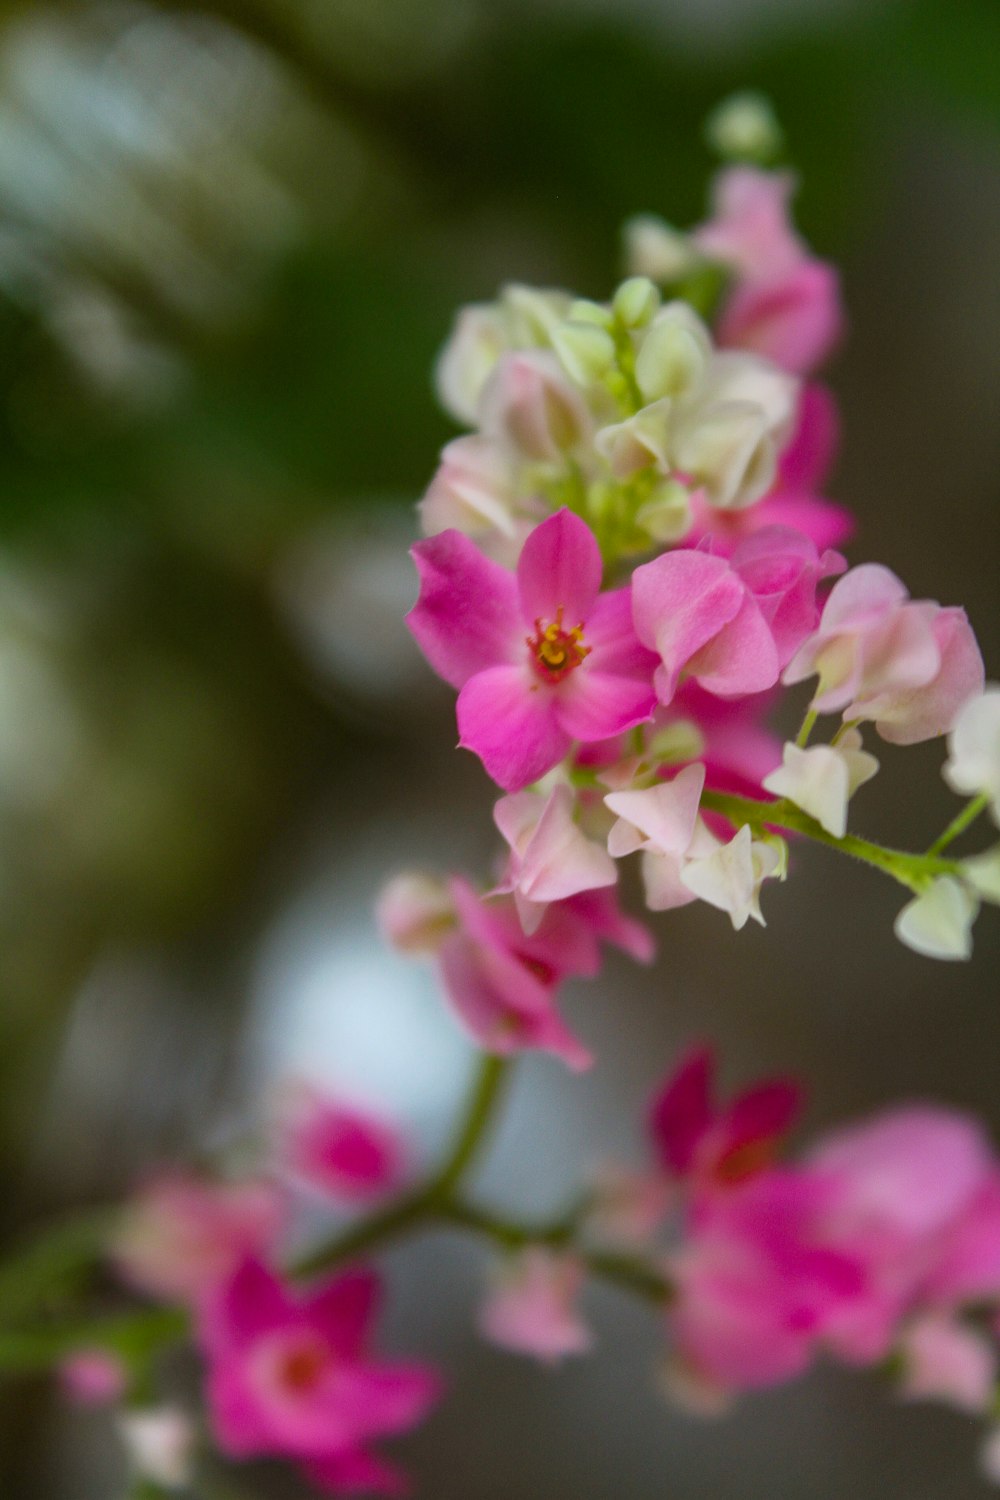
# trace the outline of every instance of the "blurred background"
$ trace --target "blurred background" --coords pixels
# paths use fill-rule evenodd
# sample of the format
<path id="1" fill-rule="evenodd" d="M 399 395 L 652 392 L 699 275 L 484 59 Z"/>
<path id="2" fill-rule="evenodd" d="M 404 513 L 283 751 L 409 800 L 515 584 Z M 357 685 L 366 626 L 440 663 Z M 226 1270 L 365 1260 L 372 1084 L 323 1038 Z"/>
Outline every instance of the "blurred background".
<path id="1" fill-rule="evenodd" d="M 490 787 L 470 756 L 455 755 L 451 692 L 431 679 L 400 623 L 414 590 L 406 554 L 414 508 L 450 429 L 434 403 L 429 372 L 455 307 L 513 278 L 604 296 L 619 272 L 619 221 L 644 209 L 686 225 L 702 216 L 709 159 L 700 124 L 721 96 L 748 85 L 771 93 L 803 180 L 796 215 L 819 253 L 841 261 L 852 332 L 831 376 L 844 410 L 845 446 L 833 491 L 861 520 L 851 557 L 886 560 L 920 596 L 966 603 L 996 677 L 1000 330 L 1000 6 L 991 0 L 218 0 L 213 3 L 26 3 L 0 5 L 0 1227 L 5 1244 L 57 1213 L 120 1195 L 148 1165 L 227 1139 L 284 1078 L 304 1075 L 390 1109 L 434 1152 L 461 1095 L 470 1056 L 427 976 L 379 948 L 369 910 L 379 881 L 400 864 L 483 867 L 491 856 Z M 768 929 L 732 933 L 724 917 L 698 904 L 660 922 L 661 958 L 648 974 L 621 962 L 570 998 L 573 1019 L 602 1062 L 581 1081 L 548 1060 L 524 1065 L 483 1184 L 500 1202 L 543 1213 L 587 1160 L 639 1152 L 638 1107 L 685 1040 L 716 1035 L 732 1081 L 769 1069 L 799 1069 L 811 1081 L 810 1129 L 897 1097 L 932 1096 L 982 1113 L 1000 1135 L 999 923 L 983 916 L 970 966 L 921 961 L 891 936 L 901 894 L 870 872 L 800 849 L 798 879 L 765 895 Z M 591 1295 L 601 1356 L 552 1376 L 481 1345 L 471 1324 L 484 1266 L 478 1248 L 429 1238 L 394 1252 L 388 1343 L 446 1364 L 451 1400 L 403 1450 L 433 1500 L 692 1500 L 699 1496 L 962 1499 L 990 1493 L 975 1473 L 976 1428 L 953 1413 L 894 1406 L 871 1381 L 824 1371 L 794 1389 L 746 1402 L 714 1428 L 668 1410 L 655 1389 L 658 1338 L 647 1313 L 609 1292 Z M 101 1500 L 121 1493 L 120 1455 L 102 1419 L 68 1414 L 41 1383 L 1 1392 L 0 1491 L 5 1500 Z M 894 756 L 857 805 L 857 826 L 892 843 L 927 843 L 953 813 L 937 743 Z M 287 1474 L 243 1469 L 207 1500 L 300 1495 Z"/>

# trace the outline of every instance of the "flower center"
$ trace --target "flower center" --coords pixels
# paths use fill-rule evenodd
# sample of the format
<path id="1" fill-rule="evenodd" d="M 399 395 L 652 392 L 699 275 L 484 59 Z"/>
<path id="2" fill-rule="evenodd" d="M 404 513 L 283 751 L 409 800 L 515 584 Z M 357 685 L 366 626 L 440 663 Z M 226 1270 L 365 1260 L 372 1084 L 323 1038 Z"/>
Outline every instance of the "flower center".
<path id="1" fill-rule="evenodd" d="M 330 1362 L 329 1351 L 320 1340 L 307 1339 L 293 1344 L 282 1352 L 279 1362 L 279 1382 L 287 1391 L 299 1395 L 307 1394 L 317 1386 Z"/>
<path id="2" fill-rule="evenodd" d="M 536 635 L 526 638 L 526 642 L 533 654 L 533 664 L 541 677 L 547 682 L 556 683 L 576 668 L 590 652 L 591 648 L 583 644 L 583 622 L 569 630 L 563 628 L 564 606 L 560 605 L 556 613 L 555 620 L 546 624 L 539 618 L 535 620 Z"/>

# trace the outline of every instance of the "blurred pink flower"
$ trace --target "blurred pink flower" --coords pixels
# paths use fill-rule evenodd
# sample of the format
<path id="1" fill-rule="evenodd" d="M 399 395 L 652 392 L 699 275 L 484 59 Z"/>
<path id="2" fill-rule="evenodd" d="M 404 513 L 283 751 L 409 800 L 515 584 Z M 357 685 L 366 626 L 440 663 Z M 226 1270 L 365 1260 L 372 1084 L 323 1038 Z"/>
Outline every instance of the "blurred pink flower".
<path id="1" fill-rule="evenodd" d="M 307 1087 L 296 1090 L 282 1133 L 281 1147 L 284 1163 L 294 1176 L 334 1200 L 350 1204 L 363 1204 L 399 1188 L 405 1179 L 406 1149 L 401 1134 L 390 1125 L 367 1111 L 322 1095 L 319 1091 Z"/>
<path id="2" fill-rule="evenodd" d="M 551 1365 L 567 1355 L 585 1354 L 592 1344 L 590 1332 L 575 1308 L 585 1277 L 583 1265 L 574 1255 L 538 1245 L 520 1251 L 498 1267 L 491 1287 L 481 1307 L 478 1322 L 483 1335 L 501 1347 L 538 1358 Z"/>
<path id="3" fill-rule="evenodd" d="M 437 1375 L 424 1365 L 379 1362 L 369 1354 L 370 1335 L 377 1312 L 379 1280 L 367 1270 L 349 1271 L 303 1292 L 293 1290 L 257 1261 L 247 1260 L 202 1308 L 199 1319 L 199 1343 L 208 1367 L 207 1392 L 212 1432 L 222 1451 L 234 1458 L 268 1455 L 300 1461 L 309 1480 L 333 1494 L 368 1489 L 391 1495 L 404 1492 L 405 1478 L 368 1450 L 372 1440 L 409 1430 L 426 1416 L 442 1389 Z"/>
<path id="4" fill-rule="evenodd" d="M 60 1385 L 67 1398 L 76 1404 L 84 1406 L 97 1406 L 113 1404 L 124 1395 L 127 1385 L 126 1370 L 120 1358 L 107 1350 L 94 1348 L 82 1348 L 66 1356 L 59 1365 L 57 1372 Z"/>
<path id="5" fill-rule="evenodd" d="M 723 304 L 718 324 L 718 339 L 723 346 L 746 349 L 763 355 L 791 373 L 804 374 L 816 368 L 830 353 L 842 335 L 844 321 L 837 272 L 833 266 L 812 256 L 791 224 L 787 206 L 795 181 L 788 173 L 767 172 L 747 165 L 721 171 L 714 184 L 713 217 L 692 235 L 701 252 L 730 266 L 735 273 L 733 285 Z"/>
<path id="6" fill-rule="evenodd" d="M 264 1254 L 273 1246 L 287 1223 L 287 1206 L 284 1193 L 271 1181 L 250 1179 L 237 1182 L 218 1182 L 179 1172 L 158 1177 L 140 1189 L 129 1203 L 111 1245 L 111 1253 L 122 1276 L 137 1288 L 163 1298 L 197 1299 L 231 1275 L 236 1266 L 248 1256 Z"/>

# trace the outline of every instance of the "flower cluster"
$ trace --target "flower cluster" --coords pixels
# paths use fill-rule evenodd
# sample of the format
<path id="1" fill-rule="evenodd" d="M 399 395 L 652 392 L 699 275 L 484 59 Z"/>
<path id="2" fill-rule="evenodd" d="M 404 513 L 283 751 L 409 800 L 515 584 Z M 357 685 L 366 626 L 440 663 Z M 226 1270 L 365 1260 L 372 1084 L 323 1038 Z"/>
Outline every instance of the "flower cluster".
<path id="1" fill-rule="evenodd" d="M 762 921 L 763 885 L 787 878 L 789 838 L 810 840 L 867 862 L 907 890 L 895 931 L 918 954 L 964 959 L 981 903 L 1000 903 L 1000 845 L 957 859 L 951 846 L 983 812 L 1000 827 L 1000 687 L 986 686 L 978 643 L 962 608 L 915 598 L 885 565 L 844 559 L 853 519 L 822 493 L 838 441 L 835 403 L 814 374 L 843 331 L 837 274 L 806 247 L 789 219 L 790 176 L 743 164 L 720 173 L 709 220 L 687 234 L 647 217 L 627 226 L 628 275 L 605 304 L 518 285 L 461 313 L 438 364 L 438 388 L 449 413 L 472 430 L 450 442 L 420 508 L 424 538 L 413 549 L 420 589 L 407 623 L 431 667 L 456 691 L 459 744 L 477 756 L 500 792 L 493 811 L 500 855 L 490 878 L 400 873 L 381 892 L 377 918 L 390 944 L 434 963 L 447 1004 L 483 1053 L 468 1105 L 442 1163 L 422 1178 L 400 1133 L 372 1114 L 310 1090 L 294 1093 L 250 1176 L 166 1174 L 140 1189 L 101 1248 L 130 1290 L 181 1317 L 100 1332 L 63 1350 L 62 1383 L 76 1400 L 130 1403 L 120 1423 L 135 1469 L 165 1487 L 186 1483 L 194 1465 L 192 1428 L 175 1408 L 134 1409 L 158 1343 L 190 1335 L 203 1360 L 210 1438 L 229 1458 L 284 1458 L 321 1492 L 401 1494 L 407 1481 L 376 1445 L 422 1421 L 442 1389 L 434 1370 L 373 1352 L 381 1283 L 369 1257 L 405 1231 L 450 1229 L 479 1235 L 500 1251 L 479 1311 L 479 1329 L 496 1344 L 552 1362 L 595 1344 L 579 1300 L 593 1278 L 648 1300 L 665 1328 L 669 1391 L 700 1411 L 805 1372 L 821 1354 L 886 1372 L 904 1397 L 936 1397 L 985 1416 L 996 1409 L 1000 1320 L 1000 1160 L 972 1120 L 920 1103 L 829 1134 L 792 1162 L 780 1154 L 802 1102 L 797 1083 L 773 1079 L 718 1104 L 709 1050 L 691 1050 L 658 1093 L 647 1118 L 654 1165 L 605 1169 L 551 1221 L 526 1224 L 485 1209 L 465 1191 L 515 1055 L 540 1050 L 579 1070 L 595 1061 L 559 1008 L 564 981 L 598 975 L 608 944 L 648 963 L 654 937 L 618 900 L 620 864 L 636 854 L 648 913 L 702 901 L 728 915 L 734 929 Z M 929 850 L 907 854 L 847 832 L 851 797 L 879 771 L 874 737 L 898 747 L 947 736 L 946 782 L 966 802 Z M 303 1256 L 295 1250 L 305 1200 L 358 1215 Z M 719 139 L 766 143 L 774 122 L 747 99 L 713 123 Z M 785 744 L 767 725 L 774 710 L 800 693 L 801 730 Z M 1000 1478 L 1000 1436 L 992 1435 L 984 1462 Z"/>

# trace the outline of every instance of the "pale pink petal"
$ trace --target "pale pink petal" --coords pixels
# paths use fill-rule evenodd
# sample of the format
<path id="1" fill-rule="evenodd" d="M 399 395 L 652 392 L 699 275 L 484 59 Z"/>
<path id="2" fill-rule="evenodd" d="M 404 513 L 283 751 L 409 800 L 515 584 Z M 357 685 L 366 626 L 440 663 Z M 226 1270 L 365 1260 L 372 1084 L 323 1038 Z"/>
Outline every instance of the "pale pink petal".
<path id="1" fill-rule="evenodd" d="M 574 796 L 569 786 L 559 785 L 544 802 L 541 814 L 522 849 L 516 875 L 517 889 L 531 902 L 549 902 L 561 900 L 580 891 L 614 884 L 618 876 L 614 864 L 604 848 L 585 837 L 574 821 Z M 505 833 L 502 803 L 496 807 L 494 815 L 501 832 Z"/>
<path id="2" fill-rule="evenodd" d="M 592 1345 L 591 1335 L 576 1309 L 576 1301 L 584 1281 L 583 1267 L 573 1256 L 540 1246 L 533 1246 L 521 1252 L 499 1271 L 480 1311 L 478 1325 L 484 1336 L 505 1349 L 533 1356 L 546 1363 L 554 1363 L 565 1356 L 585 1354 Z"/>
<path id="3" fill-rule="evenodd" d="M 603 568 L 599 549 L 592 532 L 585 522 L 568 510 L 562 509 L 542 522 L 527 538 L 518 561 L 517 578 L 523 621 L 529 625 L 537 619 L 553 622 L 559 608 L 563 609 L 567 629 L 585 623 L 600 588 Z"/>
<path id="4" fill-rule="evenodd" d="M 415 545 L 411 550 L 420 578 L 420 595 L 405 620 L 431 666 L 451 685 L 460 689 L 474 673 L 516 659 L 523 650 L 523 633 L 514 574 L 486 557 L 465 534 L 449 529 Z"/>
<path id="5" fill-rule="evenodd" d="M 491 778 L 506 791 L 517 791 L 541 777 L 566 755 L 573 735 L 561 724 L 556 708 L 556 693 L 532 673 L 529 663 L 512 666 L 499 666 L 479 673 L 466 682 L 456 703 L 461 746 L 478 754 Z"/>
<path id="6" fill-rule="evenodd" d="M 877 1219 L 911 1235 L 926 1235 L 944 1229 L 970 1204 L 991 1173 L 991 1153 L 980 1127 L 961 1115 L 928 1106 L 915 1105 L 886 1111 L 872 1120 L 837 1131 L 820 1144 L 811 1157 L 812 1165 L 832 1175 L 840 1187 L 840 1214 L 868 1220 Z"/>
<path id="7" fill-rule="evenodd" d="M 994 1397 L 997 1372 L 997 1358 L 989 1342 L 979 1333 L 943 1313 L 927 1313 L 907 1326 L 900 1343 L 903 1368 L 900 1389 L 904 1398 L 942 1400 L 963 1411 L 976 1414 L 988 1411 Z"/>
<path id="8" fill-rule="evenodd" d="M 682 769 L 670 782 L 662 782 L 646 789 L 613 793 L 605 797 L 605 805 L 619 818 L 632 825 L 660 852 L 682 854 L 687 850 L 692 838 L 705 779 L 704 767 L 698 763 Z"/>
<path id="9" fill-rule="evenodd" d="M 948 733 L 964 703 L 983 691 L 985 679 L 984 665 L 978 643 L 964 611 L 958 608 L 941 609 L 934 623 L 934 632 L 940 655 L 940 666 L 934 678 L 924 686 L 886 694 L 871 707 L 877 731 L 887 741 L 898 744 L 912 744 Z"/>

